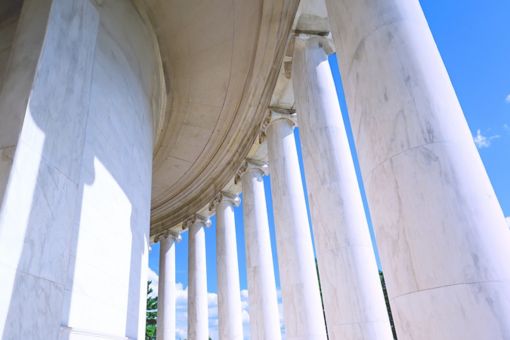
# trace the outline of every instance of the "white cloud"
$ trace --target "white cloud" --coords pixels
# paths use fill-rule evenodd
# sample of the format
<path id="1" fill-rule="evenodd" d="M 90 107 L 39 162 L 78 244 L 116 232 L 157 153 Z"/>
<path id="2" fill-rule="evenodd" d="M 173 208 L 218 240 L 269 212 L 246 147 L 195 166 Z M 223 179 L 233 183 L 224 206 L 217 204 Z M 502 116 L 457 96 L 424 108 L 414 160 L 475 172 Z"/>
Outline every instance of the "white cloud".
<path id="1" fill-rule="evenodd" d="M 184 287 L 182 283 L 176 283 L 176 340 L 187 339 L 187 310 L 188 288 Z M 216 293 L 208 292 L 209 327 L 210 335 L 213 340 L 219 339 L 218 332 L 218 297 Z M 249 313 L 248 290 L 241 290 L 240 294 L 242 307 L 242 315 L 244 339 L 250 339 L 249 326 Z M 159 276 L 151 269 L 149 269 L 148 278 L 152 282 L 151 285 L 153 288 L 154 296 L 157 296 L 157 291 L 159 283 Z M 283 310 L 281 302 L 281 290 L 277 291 L 281 326 L 283 323 Z M 282 331 L 284 335 L 284 327 L 282 327 Z"/>
<path id="2" fill-rule="evenodd" d="M 475 143 L 479 150 L 480 149 L 487 148 L 491 146 L 492 140 L 496 139 L 501 137 L 499 135 L 485 136 L 482 134 L 480 129 L 478 129 L 476 134 L 473 138 Z"/>
<path id="3" fill-rule="evenodd" d="M 505 101 L 510 104 L 510 94 L 509 94 L 505 97 Z"/>

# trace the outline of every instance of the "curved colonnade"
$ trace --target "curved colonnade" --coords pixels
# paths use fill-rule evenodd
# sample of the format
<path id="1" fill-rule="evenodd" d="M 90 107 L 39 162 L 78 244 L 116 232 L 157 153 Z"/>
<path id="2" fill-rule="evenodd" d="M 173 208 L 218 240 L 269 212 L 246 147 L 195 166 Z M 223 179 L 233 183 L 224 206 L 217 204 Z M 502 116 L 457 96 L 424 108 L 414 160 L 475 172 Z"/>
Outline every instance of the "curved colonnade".
<path id="1" fill-rule="evenodd" d="M 418 1 L 400 0 L 346 0 L 304 1 L 284 0 L 228 1 L 137 0 L 127 1 L 89 0 L 9 0 L 0 5 L 0 184 L 0 328 L 1 338 L 54 339 L 140 339 L 144 337 L 145 283 L 149 242 L 161 241 L 158 339 L 175 338 L 175 243 L 183 229 L 189 232 L 188 339 L 208 338 L 205 232 L 210 214 L 217 213 L 217 253 L 220 338 L 243 339 L 234 213 L 242 190 L 246 245 L 251 339 L 281 339 L 263 179 L 270 172 L 286 334 L 287 339 L 326 339 L 326 326 L 329 339 L 388 339 L 392 336 L 353 163 L 327 55 L 337 50 L 355 143 L 399 337 L 407 339 L 506 339 L 510 337 L 510 268 L 504 264 L 510 256 L 510 234 Z M 299 123 L 313 229 L 310 233 L 293 129 Z M 311 237 L 315 242 L 324 306 L 323 314 Z M 105 292 L 103 281 L 115 287 Z"/>

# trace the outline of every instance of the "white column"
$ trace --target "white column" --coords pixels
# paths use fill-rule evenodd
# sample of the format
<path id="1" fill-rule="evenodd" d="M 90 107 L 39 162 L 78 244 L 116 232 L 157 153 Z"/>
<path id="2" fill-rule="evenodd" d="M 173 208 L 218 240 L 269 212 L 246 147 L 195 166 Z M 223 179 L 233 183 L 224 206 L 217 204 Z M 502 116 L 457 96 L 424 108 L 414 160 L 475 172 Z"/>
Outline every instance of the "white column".
<path id="1" fill-rule="evenodd" d="M 461 108 L 421 8 L 417 0 L 326 0 L 327 6 L 341 66 L 344 86 L 361 167 L 393 310 L 399 339 L 510 339 L 510 238 L 501 209 L 478 153 Z"/>
<path id="2" fill-rule="evenodd" d="M 175 273 L 175 243 L 181 240 L 179 233 L 171 233 L 160 238 L 160 251 L 159 274 L 158 297 L 157 337 L 158 340 L 164 340 L 175 339 L 176 331 L 176 296 Z"/>
<path id="3" fill-rule="evenodd" d="M 303 155 L 320 277 L 329 337 L 333 339 L 393 339 L 387 311 L 358 184 L 333 78 L 324 48 L 328 43 L 325 38 L 313 37 L 297 37 L 295 43 L 292 77 L 297 109 Z"/>
<path id="4" fill-rule="evenodd" d="M 243 336 L 242 313 L 239 276 L 235 223 L 234 208 L 239 205 L 241 199 L 236 195 L 221 192 L 216 198 L 211 207 L 216 210 L 216 254 L 218 289 L 218 306 L 219 338 L 227 340 L 233 339 L 242 340 Z"/>
<path id="5" fill-rule="evenodd" d="M 196 215 L 189 220 L 185 224 L 189 229 L 188 260 L 188 340 L 207 340 L 209 336 L 208 321 L 208 297 L 207 284 L 206 261 L 205 234 L 204 228 L 210 225 L 209 219 L 199 215 Z"/>
<path id="6" fill-rule="evenodd" d="M 326 339 L 325 325 L 319 289 L 307 211 L 293 130 L 294 122 L 289 114 L 283 114 L 273 113 L 273 117 L 267 129 L 269 163 L 275 223 L 278 258 L 286 334 L 287 339 Z"/>
<path id="7" fill-rule="evenodd" d="M 268 339 L 281 340 L 281 334 L 273 262 L 264 185 L 263 178 L 268 166 L 258 165 L 253 162 L 248 162 L 242 168 L 240 174 L 243 192 L 243 211 L 246 248 L 246 258 L 250 323 L 250 338 L 254 340 L 263 340 Z"/>

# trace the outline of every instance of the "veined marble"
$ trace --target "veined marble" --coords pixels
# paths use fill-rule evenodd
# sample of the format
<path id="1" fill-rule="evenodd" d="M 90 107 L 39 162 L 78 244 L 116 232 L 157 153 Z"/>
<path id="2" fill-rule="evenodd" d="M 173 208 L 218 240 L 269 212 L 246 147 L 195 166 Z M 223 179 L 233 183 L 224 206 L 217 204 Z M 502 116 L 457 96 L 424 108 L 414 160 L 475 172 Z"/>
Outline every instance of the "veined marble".
<path id="1" fill-rule="evenodd" d="M 329 337 L 333 339 L 393 339 L 387 311 L 356 175 L 333 78 L 325 49 L 329 43 L 325 38 L 314 36 L 302 36 L 295 39 L 292 77 L 293 79 L 307 185 L 322 292 Z"/>
<path id="2" fill-rule="evenodd" d="M 219 333 L 220 339 L 231 340 L 243 340 L 243 333 L 241 295 L 239 276 L 234 208 L 239 205 L 240 201 L 239 197 L 226 193 L 220 193 L 216 200 L 215 205 L 217 219 L 216 230 L 216 263 L 218 283 L 218 311 Z"/>
<path id="3" fill-rule="evenodd" d="M 3 339 L 75 339 L 93 335 L 105 338 L 142 338 L 145 331 L 144 321 L 150 210 L 150 188 L 152 169 L 152 98 L 157 56 L 147 27 L 133 5 L 128 2 L 107 2 L 99 6 L 88 0 L 25 0 L 10 54 L 0 98 L 0 146 L 12 149 L 6 163 L 2 163 L 0 176 L 6 183 L 0 211 L 0 270 L 4 273 L 0 291 L 0 333 Z M 104 282 L 108 282 L 110 289 L 105 289 Z"/>
<path id="4" fill-rule="evenodd" d="M 508 339 L 510 335 L 510 267 L 506 264 L 510 256 L 510 235 L 507 231 L 503 214 L 474 143 L 461 108 L 418 1 L 398 0 L 375 1 L 326 0 L 333 36 L 337 48 L 350 117 L 388 289 L 399 337 L 409 339 Z"/>
<path id="5" fill-rule="evenodd" d="M 263 177 L 267 169 L 266 165 L 258 165 L 248 161 L 244 166 L 240 175 L 243 192 L 243 207 L 246 255 L 246 259 L 250 321 L 250 338 L 256 340 L 272 339 L 277 340 L 281 339 L 280 323 L 278 309 L 275 276 L 273 269 L 273 257 L 271 247 L 267 209 Z"/>
<path id="6" fill-rule="evenodd" d="M 305 200 L 293 130 L 295 125 L 290 115 L 281 114 L 274 117 L 268 128 L 267 137 L 272 196 L 274 209 L 277 249 L 286 335 L 287 339 L 326 339 L 326 332 L 319 289 L 318 280 Z"/>

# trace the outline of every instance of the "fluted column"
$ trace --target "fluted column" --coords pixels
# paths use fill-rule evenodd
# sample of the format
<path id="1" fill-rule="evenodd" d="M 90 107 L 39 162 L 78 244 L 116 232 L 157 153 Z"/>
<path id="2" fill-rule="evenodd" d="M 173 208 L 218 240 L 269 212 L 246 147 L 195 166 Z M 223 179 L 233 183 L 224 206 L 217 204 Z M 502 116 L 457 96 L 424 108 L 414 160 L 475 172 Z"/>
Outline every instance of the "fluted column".
<path id="1" fill-rule="evenodd" d="M 268 339 L 281 340 L 280 324 L 272 254 L 263 176 L 267 170 L 267 166 L 253 162 L 247 162 L 242 168 L 239 175 L 242 183 L 243 197 L 244 230 L 246 246 L 246 259 L 250 321 L 250 338 L 254 340 L 263 340 Z"/>
<path id="2" fill-rule="evenodd" d="M 288 339 L 326 339 L 326 333 L 315 262 L 306 206 L 293 130 L 294 126 L 293 115 L 272 112 L 272 119 L 267 128 L 268 151 L 276 235 L 279 268 L 286 335 Z"/>
<path id="3" fill-rule="evenodd" d="M 239 196 L 223 192 L 216 197 L 209 210 L 216 209 L 216 254 L 218 289 L 218 306 L 219 338 L 227 340 L 243 340 L 243 335 L 242 314 L 238 262 L 234 208 L 239 205 L 240 201 Z"/>
<path id="4" fill-rule="evenodd" d="M 175 339 L 176 331 L 176 298 L 175 275 L 175 243 L 181 240 L 180 234 L 174 233 L 170 233 L 160 238 L 160 251 L 159 274 L 158 297 L 157 337 L 158 340 L 171 340 Z"/>
<path id="5" fill-rule="evenodd" d="M 480 158 L 456 95 L 421 8 L 418 0 L 326 0 L 333 35 L 338 52 L 348 107 L 368 199 L 399 338 L 406 339 L 510 339 L 510 238 L 501 209 Z"/>
<path id="6" fill-rule="evenodd" d="M 321 287 L 330 339 L 393 339 L 387 311 L 356 175 L 334 83 L 326 52 L 328 42 L 325 38 L 301 36 L 295 39 L 292 78 L 300 129 L 300 133 L 317 257 L 321 280 Z"/>
<path id="7" fill-rule="evenodd" d="M 188 340 L 207 340 L 209 336 L 208 323 L 208 297 L 207 284 L 206 261 L 205 236 L 205 232 L 204 228 L 210 226 L 210 220 L 200 215 L 195 215 L 184 224 L 189 230 L 188 261 Z"/>

